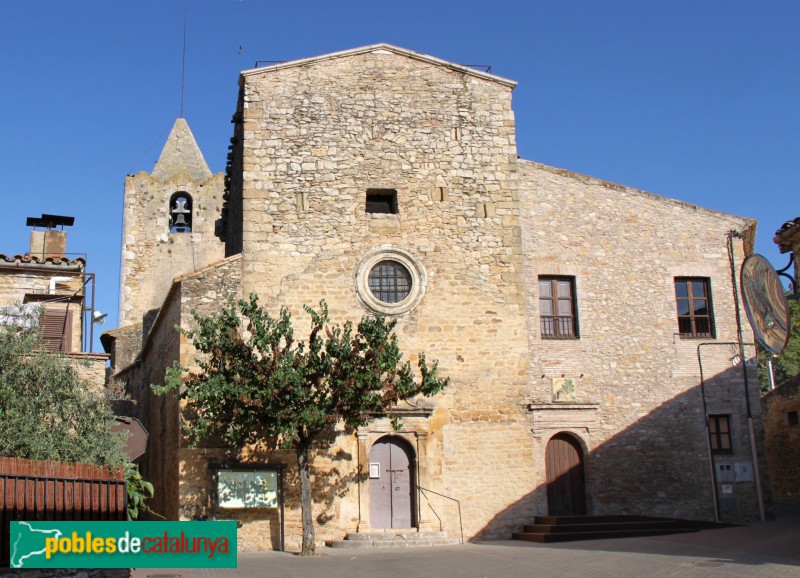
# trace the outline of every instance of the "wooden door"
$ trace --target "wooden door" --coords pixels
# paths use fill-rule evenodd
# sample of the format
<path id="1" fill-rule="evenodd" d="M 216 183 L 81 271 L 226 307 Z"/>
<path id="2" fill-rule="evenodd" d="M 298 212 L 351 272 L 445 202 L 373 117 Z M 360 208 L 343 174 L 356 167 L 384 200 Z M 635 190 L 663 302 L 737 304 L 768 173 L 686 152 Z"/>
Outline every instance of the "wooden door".
<path id="1" fill-rule="evenodd" d="M 563 515 L 586 515 L 585 485 L 583 453 L 578 441 L 568 434 L 561 433 L 554 436 L 548 443 L 546 449 L 547 491 L 549 516 Z"/>
<path id="2" fill-rule="evenodd" d="M 414 466 L 413 451 L 410 445 L 401 438 L 390 436 L 379 439 L 372 447 L 369 454 L 370 472 L 370 526 L 375 529 L 392 528 L 412 528 L 414 523 L 413 509 L 414 503 Z"/>

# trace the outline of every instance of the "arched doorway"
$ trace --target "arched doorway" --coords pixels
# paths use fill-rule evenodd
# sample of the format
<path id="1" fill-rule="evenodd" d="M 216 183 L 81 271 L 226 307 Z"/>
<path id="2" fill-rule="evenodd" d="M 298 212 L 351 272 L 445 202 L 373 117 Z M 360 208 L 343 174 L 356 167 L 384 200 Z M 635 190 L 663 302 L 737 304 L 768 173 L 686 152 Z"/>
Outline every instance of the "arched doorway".
<path id="1" fill-rule="evenodd" d="M 553 516 L 562 515 L 586 515 L 586 506 L 583 451 L 577 440 L 571 435 L 564 433 L 559 433 L 552 437 L 546 447 L 547 493 L 549 515 Z"/>
<path id="2" fill-rule="evenodd" d="M 377 440 L 370 450 L 369 457 L 370 495 L 370 524 L 373 529 L 398 528 L 413 528 L 415 521 L 414 511 L 415 467 L 414 450 L 410 444 L 399 436 L 386 436 Z"/>

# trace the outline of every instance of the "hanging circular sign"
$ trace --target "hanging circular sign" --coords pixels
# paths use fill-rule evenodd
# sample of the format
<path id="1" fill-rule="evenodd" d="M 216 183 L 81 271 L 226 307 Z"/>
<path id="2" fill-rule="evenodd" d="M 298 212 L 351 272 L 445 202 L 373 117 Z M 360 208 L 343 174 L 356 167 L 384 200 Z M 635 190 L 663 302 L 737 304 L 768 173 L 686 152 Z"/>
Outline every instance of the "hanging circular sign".
<path id="1" fill-rule="evenodd" d="M 767 259 L 760 255 L 754 254 L 747 257 L 742 265 L 740 280 L 744 306 L 749 321 L 757 339 L 768 351 L 776 354 L 781 352 L 785 347 L 789 337 L 790 313 L 783 286 L 776 272 Z"/>

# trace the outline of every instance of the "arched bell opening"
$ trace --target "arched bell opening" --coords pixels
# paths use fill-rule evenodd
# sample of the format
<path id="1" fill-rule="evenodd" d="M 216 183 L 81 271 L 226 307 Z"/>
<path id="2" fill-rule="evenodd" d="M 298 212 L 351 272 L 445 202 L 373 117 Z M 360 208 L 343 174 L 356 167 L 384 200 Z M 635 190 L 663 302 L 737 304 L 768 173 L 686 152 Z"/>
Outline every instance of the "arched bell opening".
<path id="1" fill-rule="evenodd" d="M 180 233 L 191 232 L 192 228 L 192 209 L 193 207 L 192 198 L 187 192 L 179 191 L 170 196 L 169 207 L 169 213 L 170 219 L 169 224 L 171 233 Z"/>

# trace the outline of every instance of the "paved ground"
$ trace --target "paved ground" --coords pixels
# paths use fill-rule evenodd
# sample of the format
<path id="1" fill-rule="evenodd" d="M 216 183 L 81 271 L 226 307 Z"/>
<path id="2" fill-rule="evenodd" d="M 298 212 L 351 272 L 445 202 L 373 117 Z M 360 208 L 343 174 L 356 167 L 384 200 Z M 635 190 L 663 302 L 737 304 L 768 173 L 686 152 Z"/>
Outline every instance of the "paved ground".
<path id="1" fill-rule="evenodd" d="M 239 554 L 238 569 L 136 570 L 133 578 L 163 578 L 177 576 L 182 578 L 309 577 L 367 577 L 371 578 L 458 577 L 496 578 L 507 577 L 665 577 L 669 576 L 706 577 L 722 576 L 765 577 L 800 576 L 800 509 L 782 508 L 775 520 L 748 526 L 703 531 L 699 533 L 657 537 L 591 541 L 549 545 L 512 541 L 497 541 L 443 547 L 358 551 L 343 549 L 321 549 L 318 556 L 305 558 L 286 553 L 272 552 Z"/>

